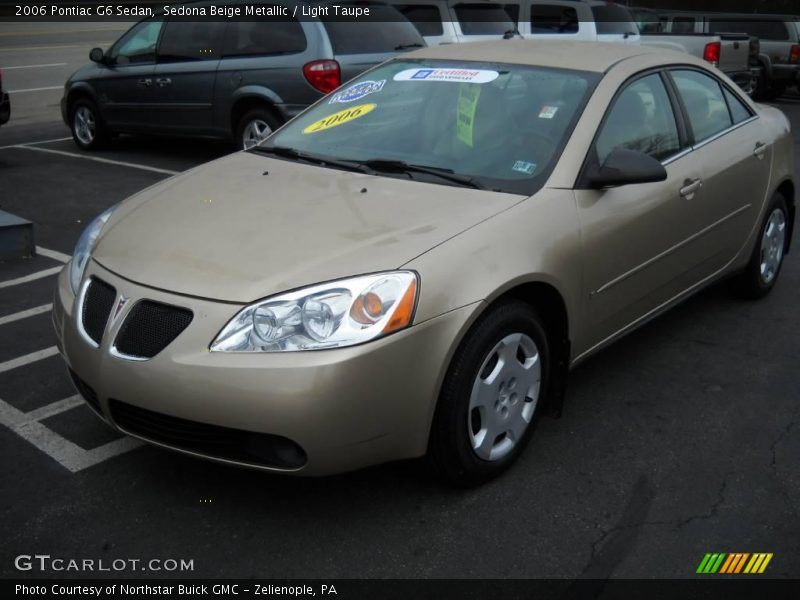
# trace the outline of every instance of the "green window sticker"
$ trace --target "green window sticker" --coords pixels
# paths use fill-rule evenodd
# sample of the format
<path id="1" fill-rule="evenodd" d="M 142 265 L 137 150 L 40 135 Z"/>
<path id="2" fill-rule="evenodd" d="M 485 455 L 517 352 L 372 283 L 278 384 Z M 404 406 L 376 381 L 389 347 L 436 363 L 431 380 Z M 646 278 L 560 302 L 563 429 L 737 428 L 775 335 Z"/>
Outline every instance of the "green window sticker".
<path id="1" fill-rule="evenodd" d="M 461 83 L 459 91 L 457 110 L 457 138 L 472 149 L 473 146 L 473 132 L 475 115 L 481 89 L 480 84 Z"/>

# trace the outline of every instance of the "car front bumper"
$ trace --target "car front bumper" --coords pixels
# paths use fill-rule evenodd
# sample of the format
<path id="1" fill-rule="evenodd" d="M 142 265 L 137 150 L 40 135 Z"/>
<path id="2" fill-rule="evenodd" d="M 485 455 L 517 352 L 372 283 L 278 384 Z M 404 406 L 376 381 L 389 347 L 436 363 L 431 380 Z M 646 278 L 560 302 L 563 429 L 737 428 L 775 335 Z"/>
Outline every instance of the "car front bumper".
<path id="1" fill-rule="evenodd" d="M 94 395 L 89 403 L 103 420 L 122 432 L 171 449 L 218 461 L 267 470 L 322 476 L 388 461 L 421 456 L 426 452 L 429 429 L 438 393 L 454 343 L 476 314 L 477 304 L 456 310 L 377 341 L 353 347 L 319 351 L 275 353 L 210 353 L 209 344 L 241 306 L 171 294 L 132 283 L 89 261 L 86 277 L 98 277 L 130 300 L 117 318 L 111 317 L 98 349 L 89 344 L 78 328 L 67 266 L 59 277 L 53 313 L 59 348 L 85 397 Z M 195 316 L 189 326 L 169 345 L 150 360 L 134 361 L 112 355 L 110 346 L 131 309 L 140 298 L 191 309 Z M 292 452 L 289 440 L 301 448 L 302 460 L 273 460 Z M 227 443 L 245 445 L 246 458 L 229 453 Z M 277 448 L 267 446 L 273 438 L 280 441 Z"/>

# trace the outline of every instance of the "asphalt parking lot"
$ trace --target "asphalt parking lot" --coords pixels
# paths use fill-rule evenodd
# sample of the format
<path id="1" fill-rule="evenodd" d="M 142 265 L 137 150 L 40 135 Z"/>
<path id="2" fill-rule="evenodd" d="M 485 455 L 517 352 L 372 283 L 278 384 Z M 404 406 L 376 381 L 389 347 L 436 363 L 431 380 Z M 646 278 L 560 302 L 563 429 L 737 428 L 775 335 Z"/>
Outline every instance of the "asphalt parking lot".
<path id="1" fill-rule="evenodd" d="M 765 576 L 800 578 L 800 425 L 800 313 L 797 308 L 800 273 L 799 249 L 788 255 L 778 286 L 768 298 L 755 304 L 732 299 L 724 285 L 715 285 L 591 359 L 572 373 L 563 419 L 543 418 L 528 450 L 509 474 L 482 488 L 465 492 L 446 489 L 420 472 L 417 463 L 393 464 L 326 479 L 296 479 L 222 467 L 146 446 L 112 432 L 80 401 L 55 350 L 49 311 L 57 271 L 67 259 L 85 223 L 107 207 L 162 179 L 232 151 L 224 144 L 125 137 L 106 152 L 86 154 L 76 149 L 57 111 L 58 87 L 94 43 L 113 40 L 119 31 L 76 30 L 0 37 L 0 62 L 12 100 L 12 121 L 0 130 L 0 209 L 34 221 L 39 255 L 33 259 L 0 264 L 0 576 L 77 576 L 81 573 L 18 572 L 13 559 L 23 553 L 69 558 L 193 559 L 193 573 L 123 572 L 128 576 L 262 577 L 625 578 L 691 577 L 706 552 L 767 552 L 775 554 Z M 800 95 L 777 102 L 794 124 L 800 159 Z"/>

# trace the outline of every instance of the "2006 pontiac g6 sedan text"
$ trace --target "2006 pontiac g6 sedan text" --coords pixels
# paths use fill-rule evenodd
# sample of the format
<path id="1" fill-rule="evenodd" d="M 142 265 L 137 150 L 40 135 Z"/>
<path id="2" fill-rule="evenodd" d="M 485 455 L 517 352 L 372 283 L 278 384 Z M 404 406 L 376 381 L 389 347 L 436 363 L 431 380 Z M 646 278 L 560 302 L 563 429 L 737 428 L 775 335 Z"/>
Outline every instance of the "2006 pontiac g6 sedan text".
<path id="1" fill-rule="evenodd" d="M 322 100 L 253 149 L 225 157 L 155 185 L 100 215 L 85 231 L 59 280 L 54 316 L 60 347 L 78 389 L 100 417 L 120 431 L 167 448 L 231 464 L 317 476 L 425 454 L 446 479 L 460 485 L 476 484 L 500 473 L 519 456 L 542 410 L 558 411 L 568 368 L 714 280 L 730 276 L 738 293 L 758 298 L 774 287 L 790 242 L 794 213 L 793 151 L 788 120 L 775 108 L 754 104 L 717 70 L 685 55 L 627 45 L 510 40 L 421 50 L 375 67 Z"/>

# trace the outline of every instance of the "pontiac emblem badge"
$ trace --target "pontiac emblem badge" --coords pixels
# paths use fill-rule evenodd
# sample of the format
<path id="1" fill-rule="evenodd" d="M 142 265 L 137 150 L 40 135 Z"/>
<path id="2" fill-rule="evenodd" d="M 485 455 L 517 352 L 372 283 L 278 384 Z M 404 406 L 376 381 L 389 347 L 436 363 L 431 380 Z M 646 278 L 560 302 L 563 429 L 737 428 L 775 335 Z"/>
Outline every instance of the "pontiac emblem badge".
<path id="1" fill-rule="evenodd" d="M 115 321 L 129 301 L 129 298 L 125 297 L 124 295 L 120 295 L 115 309 L 112 318 L 112 322 Z"/>

